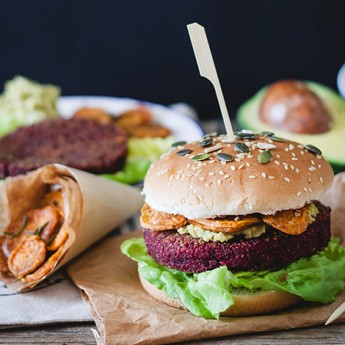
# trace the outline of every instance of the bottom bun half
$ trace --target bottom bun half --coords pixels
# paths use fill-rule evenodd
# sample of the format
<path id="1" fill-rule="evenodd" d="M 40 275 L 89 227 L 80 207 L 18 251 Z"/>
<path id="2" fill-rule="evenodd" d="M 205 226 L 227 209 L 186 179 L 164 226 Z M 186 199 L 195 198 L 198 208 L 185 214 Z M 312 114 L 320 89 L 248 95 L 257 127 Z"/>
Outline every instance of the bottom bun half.
<path id="1" fill-rule="evenodd" d="M 237 294 L 236 289 L 231 292 L 234 299 L 234 304 L 227 310 L 221 313 L 221 316 L 246 316 L 264 314 L 290 307 L 297 304 L 303 300 L 300 297 L 286 292 L 268 291 L 243 293 L 242 290 Z M 164 291 L 160 290 L 139 275 L 140 281 L 144 289 L 154 298 L 159 301 L 176 308 L 187 310 L 179 299 L 173 299 L 167 296 Z"/>

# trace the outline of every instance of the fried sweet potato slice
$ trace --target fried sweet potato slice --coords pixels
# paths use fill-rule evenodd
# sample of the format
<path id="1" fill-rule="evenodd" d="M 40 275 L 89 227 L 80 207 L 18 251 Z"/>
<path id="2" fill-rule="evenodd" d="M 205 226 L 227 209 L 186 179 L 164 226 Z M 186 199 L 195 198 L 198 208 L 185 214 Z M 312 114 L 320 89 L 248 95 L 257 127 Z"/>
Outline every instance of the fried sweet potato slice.
<path id="1" fill-rule="evenodd" d="M 142 228 L 149 229 L 155 231 L 165 230 L 176 229 L 183 226 L 187 224 L 187 219 L 180 215 L 175 215 L 157 211 L 153 209 L 145 203 L 141 210 L 141 214 L 140 221 Z"/>
<path id="2" fill-rule="evenodd" d="M 25 232 L 33 232 L 37 231 L 37 233 L 45 242 L 50 239 L 59 223 L 61 216 L 60 211 L 56 208 L 49 205 L 38 209 L 34 209 L 28 212 L 27 215 L 29 219 L 27 224 L 25 228 Z"/>
<path id="3" fill-rule="evenodd" d="M 66 241 L 68 238 L 68 233 L 65 222 L 64 222 L 60 228 L 59 228 L 57 233 L 52 235 L 51 239 L 46 243 L 48 252 L 49 251 L 54 251 L 61 247 Z"/>
<path id="4" fill-rule="evenodd" d="M 60 190 L 55 190 L 57 191 L 54 191 L 47 193 L 43 196 L 41 206 L 43 207 L 48 205 L 52 207 L 54 207 L 61 211 L 63 210 L 63 201 L 62 194 Z"/>
<path id="5" fill-rule="evenodd" d="M 19 244 L 12 252 L 8 260 L 8 267 L 11 273 L 17 278 L 21 278 L 26 275 L 34 271 L 45 261 L 46 253 L 46 248 L 45 243 L 41 240 L 39 236 L 35 235 L 31 235 L 23 239 Z"/>
<path id="6" fill-rule="evenodd" d="M 119 126 L 123 128 L 152 124 L 153 122 L 152 116 L 148 109 L 144 107 L 137 107 L 137 108 L 130 110 L 127 111 L 121 114 L 121 115 L 114 119 L 114 123 Z"/>
<path id="7" fill-rule="evenodd" d="M 154 137 L 165 138 L 171 134 L 170 130 L 164 127 L 157 124 L 153 124 L 149 125 L 143 125 L 124 128 L 127 133 L 127 134 L 133 137 L 139 138 L 150 137 Z"/>
<path id="8" fill-rule="evenodd" d="M 294 210 L 289 210 L 279 211 L 272 215 L 267 215 L 263 216 L 263 221 L 267 224 L 287 234 L 294 235 L 298 235 L 304 232 L 307 228 L 310 222 L 310 218 L 308 212 L 308 205 L 301 208 Z"/>
<path id="9" fill-rule="evenodd" d="M 62 252 L 62 248 L 60 247 L 54 254 L 50 256 L 48 260 L 34 272 L 26 276 L 21 280 L 24 282 L 36 282 L 42 279 L 52 271 L 58 263 L 63 257 Z"/>
<path id="10" fill-rule="evenodd" d="M 77 118 L 95 121 L 106 124 L 108 124 L 112 122 L 112 118 L 107 112 L 100 108 L 92 107 L 85 107 L 78 109 L 73 115 L 74 118 Z"/>
<path id="11" fill-rule="evenodd" d="M 251 225 L 257 224 L 263 221 L 260 218 L 253 215 L 244 215 L 242 216 L 229 216 L 222 218 L 213 218 L 215 219 L 208 218 L 204 218 L 189 220 L 190 223 L 194 225 L 200 226 L 201 228 L 217 232 L 226 232 L 231 233 L 240 231 Z"/>
<path id="12" fill-rule="evenodd" d="M 21 218 L 23 219 L 18 219 L 11 222 L 7 227 L 4 232 L 4 236 L 1 244 L 1 248 L 4 255 L 7 259 L 9 257 L 14 248 L 16 248 L 22 240 L 28 236 L 25 232 L 25 229 L 28 222 L 28 218 L 29 217 L 25 216 Z"/>
<path id="13" fill-rule="evenodd" d="M 3 236 L 0 236 L 0 241 L 1 245 L 0 250 L 0 271 L 3 272 L 8 272 L 7 262 L 7 258 L 4 254 L 2 248 Z"/>

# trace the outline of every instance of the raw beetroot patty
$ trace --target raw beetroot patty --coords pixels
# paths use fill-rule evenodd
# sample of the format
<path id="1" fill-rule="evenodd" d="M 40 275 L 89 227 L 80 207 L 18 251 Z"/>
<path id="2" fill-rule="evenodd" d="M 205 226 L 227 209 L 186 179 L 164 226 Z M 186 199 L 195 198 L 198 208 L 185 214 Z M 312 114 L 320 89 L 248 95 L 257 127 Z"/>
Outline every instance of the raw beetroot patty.
<path id="1" fill-rule="evenodd" d="M 0 139 L 0 178 L 19 175 L 38 168 L 46 164 L 53 163 L 58 163 L 82 170 L 98 174 L 101 173 L 111 173 L 121 169 L 124 164 L 127 153 L 127 138 L 124 132 L 111 124 L 103 124 L 93 121 L 78 119 L 72 119 L 66 120 L 58 117 L 58 119 L 48 120 L 42 122 L 31 126 L 19 128 L 14 132 Z"/>
<path id="2" fill-rule="evenodd" d="M 273 270 L 281 268 L 301 258 L 310 256 L 326 247 L 331 237 L 330 228 L 330 209 L 318 202 L 314 202 L 319 210 L 319 214 L 314 222 L 310 224 L 307 230 L 299 235 L 288 235 L 269 227 L 266 233 L 257 238 L 247 239 L 240 236 L 226 242 L 206 242 L 200 239 L 196 239 L 189 235 L 180 235 L 176 230 L 162 231 L 156 231 L 144 230 L 144 237 L 149 254 L 159 263 L 165 266 L 182 271 L 197 273 L 209 270 L 226 265 L 230 270 L 237 271 L 245 270 L 256 271 L 269 269 Z"/>

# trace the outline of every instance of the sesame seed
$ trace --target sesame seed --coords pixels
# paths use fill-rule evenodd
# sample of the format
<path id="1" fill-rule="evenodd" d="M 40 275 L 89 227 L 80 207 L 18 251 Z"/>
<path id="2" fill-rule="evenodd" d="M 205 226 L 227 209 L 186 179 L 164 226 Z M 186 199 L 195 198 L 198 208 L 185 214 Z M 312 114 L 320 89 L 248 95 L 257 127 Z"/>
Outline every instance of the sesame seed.
<path id="1" fill-rule="evenodd" d="M 311 161 L 312 165 L 315 165 L 315 163 L 312 159 Z"/>
<path id="2" fill-rule="evenodd" d="M 300 196 L 301 194 L 301 192 L 297 192 L 297 194 L 295 195 Z"/>
<path id="3" fill-rule="evenodd" d="M 296 173 L 299 173 L 300 170 L 297 168 L 295 169 Z"/>
<path id="4" fill-rule="evenodd" d="M 249 153 L 247 156 L 249 158 L 253 158 L 253 155 Z"/>
<path id="5" fill-rule="evenodd" d="M 210 176 L 214 176 L 216 174 L 214 172 L 210 172 L 208 173 Z"/>
<path id="6" fill-rule="evenodd" d="M 316 154 L 317 159 L 321 159 L 322 157 L 323 156 L 317 155 Z"/>
<path id="7" fill-rule="evenodd" d="M 176 174 L 176 179 L 180 179 L 181 176 L 178 174 L 177 176 Z"/>
<path id="8" fill-rule="evenodd" d="M 272 143 L 274 142 L 270 139 L 268 139 L 267 142 Z"/>
<path id="9" fill-rule="evenodd" d="M 236 169 L 235 166 L 230 166 L 230 168 L 232 171 L 236 171 L 234 170 Z"/>
<path id="10" fill-rule="evenodd" d="M 266 178 L 266 175 L 263 171 L 262 174 L 261 174 L 263 178 Z"/>
<path id="11" fill-rule="evenodd" d="M 194 189 L 194 187 L 191 183 L 189 186 L 190 189 Z"/>
<path id="12" fill-rule="evenodd" d="M 174 175 L 170 175 L 169 180 L 171 181 L 174 177 Z"/>
<path id="13" fill-rule="evenodd" d="M 184 172 L 181 170 L 180 170 L 176 173 L 181 174 Z"/>
<path id="14" fill-rule="evenodd" d="M 254 175 L 250 175 L 249 178 L 251 179 L 255 179 L 257 177 Z"/>
<path id="15" fill-rule="evenodd" d="M 321 164 L 318 164 L 318 168 L 321 169 Z"/>
<path id="16" fill-rule="evenodd" d="M 290 179 L 288 177 L 284 177 L 284 179 L 286 182 L 290 182 Z"/>
<path id="17" fill-rule="evenodd" d="M 289 170 L 287 169 L 289 168 L 287 164 L 285 165 L 284 166 L 285 170 Z"/>
<path id="18" fill-rule="evenodd" d="M 250 167 L 250 163 L 248 162 L 246 162 L 246 166 L 249 167 Z"/>
<path id="19" fill-rule="evenodd" d="M 225 174 L 224 177 L 224 179 L 227 179 L 231 176 L 229 174 Z"/>
<path id="20" fill-rule="evenodd" d="M 294 145 L 290 144 L 289 147 L 290 150 L 293 150 L 294 149 Z"/>
<path id="21" fill-rule="evenodd" d="M 308 192 L 308 190 L 305 186 L 304 188 L 304 191 L 307 192 Z"/>
<path id="22" fill-rule="evenodd" d="M 321 176 L 320 179 L 321 184 L 323 184 L 323 178 Z"/>
<path id="23" fill-rule="evenodd" d="M 187 165 L 187 168 L 190 168 L 191 166 L 191 164 L 189 162 Z"/>
<path id="24" fill-rule="evenodd" d="M 199 177 L 200 182 L 201 181 L 205 180 L 205 178 L 203 177 Z"/>
<path id="25" fill-rule="evenodd" d="M 280 162 L 276 160 L 274 162 L 276 165 L 280 165 Z"/>
<path id="26" fill-rule="evenodd" d="M 222 161 L 220 162 L 222 165 L 226 165 L 226 161 Z"/>
<path id="27" fill-rule="evenodd" d="M 299 159 L 296 157 L 292 157 L 292 160 L 297 161 Z"/>
<path id="28" fill-rule="evenodd" d="M 242 159 L 238 158 L 233 159 L 238 162 L 241 161 L 241 160 Z"/>
<path id="29" fill-rule="evenodd" d="M 221 185 L 222 182 L 221 179 L 218 179 L 217 182 L 218 185 Z"/>
<path id="30" fill-rule="evenodd" d="M 217 172 L 221 175 L 224 175 L 224 172 L 222 171 Z"/>
<path id="31" fill-rule="evenodd" d="M 294 166 L 292 165 L 290 165 L 290 167 L 293 171 L 294 170 Z"/>
<path id="32" fill-rule="evenodd" d="M 298 148 L 302 148 L 303 150 L 303 145 L 299 144 L 298 147 Z"/>
<path id="33" fill-rule="evenodd" d="M 292 156 L 295 157 L 296 156 L 295 153 L 292 152 Z"/>
<path id="34" fill-rule="evenodd" d="M 244 165 L 242 163 L 238 168 L 239 170 L 243 168 Z"/>
<path id="35" fill-rule="evenodd" d="M 309 186 L 308 188 L 308 191 L 311 192 L 312 192 L 312 190 Z"/>
<path id="36" fill-rule="evenodd" d="M 271 175 L 267 177 L 271 180 L 276 178 L 275 177 Z"/>
<path id="37" fill-rule="evenodd" d="M 301 154 L 304 155 L 304 151 L 302 150 L 301 149 Z"/>
<path id="38" fill-rule="evenodd" d="M 280 158 L 280 155 L 278 154 L 275 155 L 277 156 L 275 157 Z"/>
<path id="39" fill-rule="evenodd" d="M 203 184 L 205 185 L 205 187 L 209 188 L 211 186 L 207 183 Z"/>
<path id="40" fill-rule="evenodd" d="M 285 151 L 288 152 L 289 150 L 289 148 L 285 148 Z"/>

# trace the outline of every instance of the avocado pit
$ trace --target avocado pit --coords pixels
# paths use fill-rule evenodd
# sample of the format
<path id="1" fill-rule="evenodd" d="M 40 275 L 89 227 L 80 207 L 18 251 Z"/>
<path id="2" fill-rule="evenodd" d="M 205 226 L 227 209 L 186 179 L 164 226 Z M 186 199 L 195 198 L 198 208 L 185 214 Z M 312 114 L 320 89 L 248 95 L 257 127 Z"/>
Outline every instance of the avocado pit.
<path id="1" fill-rule="evenodd" d="M 260 107 L 260 117 L 263 122 L 275 128 L 279 128 L 290 132 L 302 134 L 319 134 L 327 132 L 331 129 L 332 121 L 332 117 L 320 98 L 303 83 L 299 81 L 291 80 L 283 80 L 275 83 L 270 86 L 263 97 Z"/>

